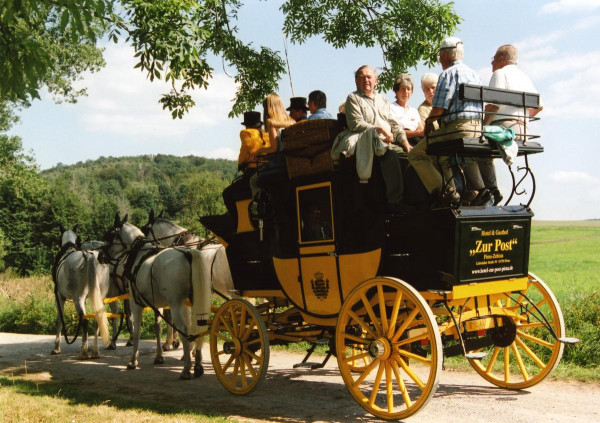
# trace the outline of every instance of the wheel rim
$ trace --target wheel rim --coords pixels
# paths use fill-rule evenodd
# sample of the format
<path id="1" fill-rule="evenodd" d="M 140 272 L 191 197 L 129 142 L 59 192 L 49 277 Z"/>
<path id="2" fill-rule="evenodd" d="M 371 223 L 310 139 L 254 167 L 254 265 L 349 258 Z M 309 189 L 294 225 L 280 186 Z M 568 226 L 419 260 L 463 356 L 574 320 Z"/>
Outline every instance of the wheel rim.
<path id="1" fill-rule="evenodd" d="M 210 332 L 210 340 L 211 358 L 216 375 L 224 387 L 232 393 L 241 395 L 247 394 L 256 388 L 264 378 L 269 362 L 269 346 L 267 332 L 263 319 L 254 306 L 242 299 L 234 299 L 227 301 L 219 307 L 214 317 Z"/>
<path id="2" fill-rule="evenodd" d="M 552 336 L 551 332 L 541 324 L 543 320 L 535 317 L 543 315 L 558 338 L 563 337 L 565 333 L 564 321 L 560 307 L 554 295 L 543 281 L 534 275 L 530 273 L 527 289 L 524 293 L 536 306 L 539 310 L 532 306 L 521 292 L 512 293 L 495 305 L 508 311 L 516 327 L 516 336 L 511 344 L 507 346 L 493 346 L 479 351 L 484 351 L 488 353 L 483 360 L 469 360 L 474 369 L 486 380 L 497 386 L 513 389 L 521 389 L 533 386 L 541 381 L 551 373 L 557 366 L 563 354 L 564 345 Z M 531 313 L 526 312 L 527 308 Z"/>
<path id="3" fill-rule="evenodd" d="M 426 404 L 437 388 L 442 356 L 440 335 L 432 312 L 418 292 L 404 282 L 390 278 L 376 278 L 361 283 L 350 294 L 341 308 L 336 329 L 336 345 L 346 353 L 337 355 L 338 365 L 345 383 L 351 394 L 360 405 L 373 415 L 385 419 L 402 419 L 414 414 Z"/>

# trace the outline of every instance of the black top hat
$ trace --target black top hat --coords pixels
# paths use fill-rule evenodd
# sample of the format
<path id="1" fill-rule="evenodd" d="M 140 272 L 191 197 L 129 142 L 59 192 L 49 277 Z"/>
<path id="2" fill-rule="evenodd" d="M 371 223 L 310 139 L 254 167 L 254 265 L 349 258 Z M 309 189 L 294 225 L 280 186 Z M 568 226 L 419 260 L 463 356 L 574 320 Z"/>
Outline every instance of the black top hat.
<path id="1" fill-rule="evenodd" d="M 290 106 L 285 110 L 289 111 L 293 109 L 302 109 L 306 111 L 308 110 L 306 99 L 305 97 L 293 97 L 291 98 L 290 99 Z"/>
<path id="2" fill-rule="evenodd" d="M 241 124 L 247 126 L 245 127 L 258 128 L 264 123 L 261 120 L 261 115 L 259 112 L 253 111 L 249 111 L 251 112 L 244 112 L 244 120 Z"/>

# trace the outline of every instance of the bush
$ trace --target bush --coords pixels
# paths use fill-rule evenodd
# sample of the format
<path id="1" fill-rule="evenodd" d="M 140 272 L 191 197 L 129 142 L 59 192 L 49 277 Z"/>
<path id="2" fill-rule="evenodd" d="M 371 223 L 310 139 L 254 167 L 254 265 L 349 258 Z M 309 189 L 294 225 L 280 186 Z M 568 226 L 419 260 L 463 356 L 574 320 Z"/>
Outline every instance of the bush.
<path id="1" fill-rule="evenodd" d="M 563 311 L 565 322 L 567 336 L 576 337 L 580 340 L 579 344 L 567 346 L 563 357 L 563 362 L 568 362 L 585 367 L 597 367 L 600 362 L 600 291 L 594 291 L 593 293 L 577 299 L 565 305 Z"/>

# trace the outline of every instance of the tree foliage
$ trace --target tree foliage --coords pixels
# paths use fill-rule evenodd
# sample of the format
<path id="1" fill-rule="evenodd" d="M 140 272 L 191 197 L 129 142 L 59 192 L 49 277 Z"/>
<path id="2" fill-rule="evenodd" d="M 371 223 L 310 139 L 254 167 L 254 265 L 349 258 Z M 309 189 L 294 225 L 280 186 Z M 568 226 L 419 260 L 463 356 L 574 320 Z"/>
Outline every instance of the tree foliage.
<path id="1" fill-rule="evenodd" d="M 72 81 L 85 70 L 97 70 L 102 64 L 96 44 L 104 35 L 114 42 L 124 40 L 133 46 L 138 68 L 151 79 L 165 79 L 173 88 L 158 101 L 178 119 L 195 104 L 189 92 L 197 87 L 206 88 L 214 72 L 208 60 L 213 55 L 221 58 L 225 67 L 232 72 L 238 88 L 230 116 L 238 115 L 255 107 L 268 93 L 276 90 L 286 68 L 280 53 L 238 37 L 238 12 L 244 4 L 238 0 L 4 0 L 0 12 L 0 53 L 4 59 L 0 63 L 0 99 L 25 101 L 38 97 L 41 86 L 45 84 L 57 94 L 72 100 L 80 93 L 73 89 Z M 337 48 L 343 48 L 348 45 L 372 47 L 380 45 L 385 63 L 381 77 L 381 89 L 390 88 L 394 75 L 424 60 L 430 64 L 441 40 L 455 30 L 460 18 L 453 12 L 452 3 L 444 4 L 436 0 L 288 0 L 280 7 L 285 16 L 283 32 L 295 42 L 302 43 L 310 37 L 321 35 L 326 42 Z"/>

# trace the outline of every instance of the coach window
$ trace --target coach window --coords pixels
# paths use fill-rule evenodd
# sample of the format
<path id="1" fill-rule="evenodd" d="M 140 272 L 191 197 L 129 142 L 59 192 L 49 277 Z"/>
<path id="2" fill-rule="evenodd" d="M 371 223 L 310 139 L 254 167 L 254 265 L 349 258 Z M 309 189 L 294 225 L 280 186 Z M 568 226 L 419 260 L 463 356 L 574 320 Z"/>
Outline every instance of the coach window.
<path id="1" fill-rule="evenodd" d="M 297 188 L 298 220 L 300 244 L 309 243 L 330 242 L 334 240 L 331 198 L 331 188 L 330 183 L 326 183 L 313 185 Z"/>

